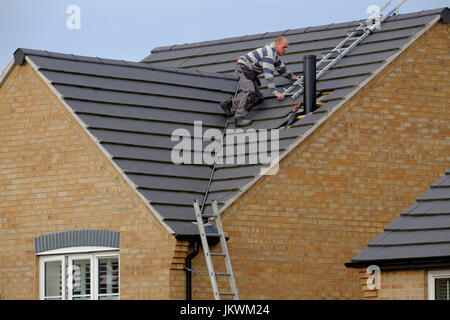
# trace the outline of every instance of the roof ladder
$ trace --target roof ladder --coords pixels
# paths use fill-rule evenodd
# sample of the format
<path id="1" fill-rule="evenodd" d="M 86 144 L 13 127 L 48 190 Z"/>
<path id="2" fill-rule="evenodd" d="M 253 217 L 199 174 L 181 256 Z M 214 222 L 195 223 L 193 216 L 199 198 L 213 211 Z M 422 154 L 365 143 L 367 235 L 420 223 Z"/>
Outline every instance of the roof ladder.
<path id="1" fill-rule="evenodd" d="M 322 58 L 316 65 L 317 70 L 322 69 L 315 75 L 317 80 L 336 64 L 354 48 L 368 36 L 383 22 L 390 16 L 397 15 L 399 8 L 408 0 L 402 0 L 390 11 L 384 15 L 380 14 L 391 4 L 391 0 L 389 0 L 380 9 L 378 16 L 372 16 L 364 22 L 361 22 L 357 29 L 347 33 L 347 37 L 332 50 L 323 54 L 322 53 Z M 300 89 L 291 96 L 294 101 L 303 91 L 303 76 L 299 79 L 283 92 L 284 95 L 289 95 L 297 86 Z M 379 23 L 372 24 L 372 19 L 376 19 Z"/>
<path id="2" fill-rule="evenodd" d="M 194 207 L 201 240 L 211 283 L 215 300 L 220 300 L 224 296 L 232 296 L 234 300 L 239 300 L 239 298 L 232 267 L 227 245 L 223 230 L 220 214 L 218 210 L 217 203 L 216 201 L 212 201 L 213 215 L 207 219 L 211 222 L 215 221 L 218 234 L 206 234 L 205 228 L 204 217 L 201 213 L 197 199 L 194 203 Z M 223 252 L 215 253 L 210 252 L 207 236 L 212 237 L 219 237 L 222 251 Z M 226 272 L 215 272 L 212 257 L 223 257 L 225 260 Z M 219 277 L 228 277 L 231 290 L 231 292 L 219 291 L 217 279 Z"/>

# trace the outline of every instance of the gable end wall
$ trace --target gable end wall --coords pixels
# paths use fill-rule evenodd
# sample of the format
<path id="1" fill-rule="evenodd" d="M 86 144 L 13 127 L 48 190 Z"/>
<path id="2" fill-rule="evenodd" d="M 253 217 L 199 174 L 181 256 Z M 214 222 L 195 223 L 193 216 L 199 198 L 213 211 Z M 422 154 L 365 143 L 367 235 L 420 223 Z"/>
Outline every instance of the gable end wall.
<path id="1" fill-rule="evenodd" d="M 103 229 L 121 232 L 120 247 L 120 299 L 153 299 L 184 298 L 184 291 L 176 287 L 184 288 L 183 258 L 187 252 L 187 243 L 178 241 L 164 229 L 140 198 L 75 119 L 29 64 L 15 65 L 0 87 L 0 299 L 39 299 L 39 261 L 34 252 L 34 237 L 60 231 L 84 229 Z"/>

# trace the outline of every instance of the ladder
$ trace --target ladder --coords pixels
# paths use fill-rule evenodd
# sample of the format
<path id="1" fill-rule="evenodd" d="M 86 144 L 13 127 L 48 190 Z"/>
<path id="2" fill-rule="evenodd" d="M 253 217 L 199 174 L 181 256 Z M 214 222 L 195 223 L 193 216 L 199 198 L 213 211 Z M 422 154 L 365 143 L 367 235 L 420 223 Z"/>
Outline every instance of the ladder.
<path id="1" fill-rule="evenodd" d="M 359 27 L 357 29 L 347 33 L 347 37 L 342 41 L 332 50 L 322 54 L 322 58 L 316 65 L 317 70 L 321 69 L 316 75 L 316 79 L 318 79 L 322 76 L 345 56 L 355 47 L 366 38 L 383 22 L 389 17 L 393 15 L 397 15 L 399 8 L 408 0 L 401 0 L 391 11 L 384 15 L 380 15 L 390 4 L 392 0 L 389 0 L 380 8 L 379 15 L 373 15 L 365 21 L 360 23 Z M 289 95 L 297 86 L 300 89 L 291 96 L 294 101 L 299 95 L 303 93 L 303 76 L 295 82 L 282 93 L 285 95 Z M 370 24 L 374 18 L 378 22 L 374 24 Z"/>
<path id="2" fill-rule="evenodd" d="M 218 234 L 214 233 L 206 234 L 204 219 L 206 215 L 202 215 L 197 200 L 194 203 L 194 207 L 201 240 L 206 261 L 208 272 L 210 278 L 215 300 L 220 300 L 224 296 L 232 296 L 234 300 L 239 300 L 239 297 L 231 264 L 230 258 L 221 220 L 216 201 L 212 201 L 213 215 L 208 217 L 209 222 L 215 221 Z M 210 252 L 207 236 L 212 237 L 218 237 L 220 241 L 222 252 L 216 253 Z M 223 257 L 225 260 L 226 272 L 215 272 L 212 257 Z M 228 277 L 231 290 L 231 292 L 219 291 L 217 277 Z"/>

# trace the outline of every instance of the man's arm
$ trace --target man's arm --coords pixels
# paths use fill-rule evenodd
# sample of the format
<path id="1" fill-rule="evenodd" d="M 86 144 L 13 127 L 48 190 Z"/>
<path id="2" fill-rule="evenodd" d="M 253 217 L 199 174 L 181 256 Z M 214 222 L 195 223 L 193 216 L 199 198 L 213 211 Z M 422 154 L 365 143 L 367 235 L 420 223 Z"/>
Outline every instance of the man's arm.
<path id="1" fill-rule="evenodd" d="M 264 57 L 262 60 L 262 64 L 264 76 L 269 89 L 273 92 L 272 93 L 278 100 L 283 101 L 285 98 L 284 94 L 281 93 L 277 91 L 274 81 L 273 76 L 275 71 L 275 67 L 273 57 Z M 293 74 L 291 76 L 295 77 Z"/>
<path id="2" fill-rule="evenodd" d="M 274 62 L 274 67 L 277 72 L 281 75 L 289 80 L 294 81 L 296 81 L 300 79 L 301 78 L 295 75 L 289 70 L 287 68 L 284 64 L 279 58 L 278 60 Z M 281 93 L 277 92 L 277 94 L 274 93 L 274 94 L 278 99 L 278 100 L 282 101 L 285 99 L 285 95 Z"/>
<path id="3" fill-rule="evenodd" d="M 276 91 L 277 92 L 278 92 L 275 85 L 274 80 L 274 73 L 275 71 L 273 57 L 272 57 L 268 55 L 268 56 L 263 57 L 261 63 L 263 70 L 263 74 L 266 81 L 268 87 L 272 92 L 274 95 Z"/>
<path id="4" fill-rule="evenodd" d="M 282 101 L 285 99 L 285 95 L 279 92 L 276 88 L 274 81 L 274 74 L 275 70 L 283 76 L 290 80 L 295 81 L 300 78 L 296 76 L 290 71 L 289 71 L 279 58 L 275 62 L 273 55 L 270 55 L 271 51 L 268 50 L 268 54 L 262 58 L 261 65 L 262 63 L 263 73 L 267 83 L 269 90 L 271 90 L 274 96 L 276 96 L 278 100 Z"/>
<path id="5" fill-rule="evenodd" d="M 278 60 L 274 62 L 274 67 L 277 72 L 282 76 L 289 80 L 293 80 L 293 81 L 298 79 L 297 75 L 296 77 L 290 70 L 289 71 L 282 61 L 278 58 Z"/>

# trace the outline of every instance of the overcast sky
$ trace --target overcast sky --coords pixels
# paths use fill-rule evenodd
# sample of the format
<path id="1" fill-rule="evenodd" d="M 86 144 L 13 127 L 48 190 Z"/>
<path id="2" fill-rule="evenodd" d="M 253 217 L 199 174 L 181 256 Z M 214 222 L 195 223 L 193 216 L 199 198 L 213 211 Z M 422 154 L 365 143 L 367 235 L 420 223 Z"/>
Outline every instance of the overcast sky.
<path id="1" fill-rule="evenodd" d="M 148 55 L 154 47 L 218 39 L 229 37 L 314 26 L 363 19 L 368 17 L 367 8 L 371 5 L 381 6 L 385 0 L 344 0 L 340 1 L 324 0 L 305 1 L 293 0 L 166 0 L 0 0 L 0 71 L 4 70 L 18 47 L 116 59 L 139 61 Z M 401 13 L 406 13 L 449 6 L 449 0 L 408 0 L 401 9 Z M 75 12 L 67 9 L 72 5 L 76 5 L 80 10 L 79 21 Z M 395 5 L 400 0 L 393 0 L 391 6 Z"/>

